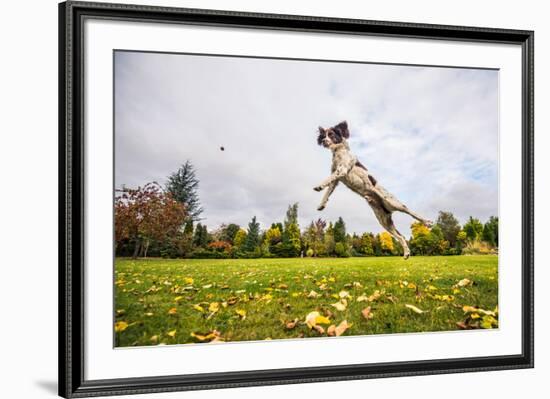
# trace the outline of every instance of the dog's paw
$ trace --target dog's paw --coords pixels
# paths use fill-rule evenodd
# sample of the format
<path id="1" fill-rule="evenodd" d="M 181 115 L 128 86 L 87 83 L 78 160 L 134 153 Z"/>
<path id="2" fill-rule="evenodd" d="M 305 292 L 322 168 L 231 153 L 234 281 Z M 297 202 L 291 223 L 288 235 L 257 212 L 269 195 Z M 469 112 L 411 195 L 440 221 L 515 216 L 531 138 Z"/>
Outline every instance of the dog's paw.
<path id="1" fill-rule="evenodd" d="M 325 206 L 324 205 L 320 205 L 317 209 L 319 211 L 321 211 L 325 209 Z"/>
<path id="2" fill-rule="evenodd" d="M 313 188 L 313 190 L 319 192 L 323 190 L 323 187 L 321 186 L 317 186 Z"/>

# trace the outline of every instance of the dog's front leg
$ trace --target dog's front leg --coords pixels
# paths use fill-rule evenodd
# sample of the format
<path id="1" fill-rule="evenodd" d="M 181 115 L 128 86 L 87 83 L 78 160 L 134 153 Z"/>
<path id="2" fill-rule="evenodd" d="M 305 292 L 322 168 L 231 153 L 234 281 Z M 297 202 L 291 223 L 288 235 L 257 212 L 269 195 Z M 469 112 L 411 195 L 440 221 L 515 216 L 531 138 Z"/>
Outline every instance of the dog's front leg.
<path id="1" fill-rule="evenodd" d="M 314 187 L 314 190 L 319 192 L 320 191 L 327 187 L 331 184 L 338 181 L 338 180 L 342 178 L 347 174 L 348 170 L 345 168 L 339 168 L 318 186 Z"/>
<path id="2" fill-rule="evenodd" d="M 332 194 L 334 190 L 338 184 L 338 181 L 335 181 L 330 184 L 325 192 L 321 202 L 318 208 L 317 209 L 318 211 L 322 211 L 325 207 L 331 194 Z"/>

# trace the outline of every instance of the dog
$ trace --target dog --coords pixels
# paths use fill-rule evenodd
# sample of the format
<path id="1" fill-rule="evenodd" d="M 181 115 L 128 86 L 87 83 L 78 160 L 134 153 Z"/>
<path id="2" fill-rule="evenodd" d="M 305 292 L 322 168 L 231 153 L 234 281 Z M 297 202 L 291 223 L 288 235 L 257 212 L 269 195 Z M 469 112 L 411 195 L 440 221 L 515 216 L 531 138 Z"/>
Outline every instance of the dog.
<path id="1" fill-rule="evenodd" d="M 392 213 L 396 211 L 408 214 L 426 226 L 431 227 L 433 223 L 410 210 L 383 187 L 379 183 L 369 172 L 367 168 L 352 154 L 347 140 L 350 136 L 347 122 L 343 121 L 331 128 L 319 127 L 318 144 L 332 151 L 332 160 L 331 175 L 319 185 L 313 188 L 317 193 L 326 188 L 322 201 L 317 209 L 321 211 L 325 208 L 330 196 L 340 182 L 365 199 L 373 210 L 377 219 L 384 229 L 394 237 L 403 247 L 405 260 L 409 258 L 410 252 L 406 239 L 396 228 L 392 219 Z"/>

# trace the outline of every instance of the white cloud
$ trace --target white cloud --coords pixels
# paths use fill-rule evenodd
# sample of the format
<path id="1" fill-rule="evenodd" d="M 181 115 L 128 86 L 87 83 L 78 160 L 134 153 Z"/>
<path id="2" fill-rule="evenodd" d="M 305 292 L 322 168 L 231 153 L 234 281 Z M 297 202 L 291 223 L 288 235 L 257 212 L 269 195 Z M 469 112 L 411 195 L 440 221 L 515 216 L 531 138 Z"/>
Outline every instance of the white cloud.
<path id="1" fill-rule="evenodd" d="M 189 158 L 196 167 L 200 181 L 200 197 L 205 209 L 205 221 L 211 229 L 223 222 L 234 222 L 245 225 L 254 214 L 264 226 L 283 219 L 287 204 L 300 202 L 300 221 L 303 227 L 311 220 L 320 217 L 333 220 L 342 215 L 350 231 L 381 231 L 365 201 L 342 186 L 337 188 L 324 212 L 315 211 L 322 196 L 311 189 L 330 173 L 330 152 L 316 145 L 317 125 L 330 126 L 346 118 L 350 125 L 352 150 L 386 188 L 395 194 L 412 209 L 434 220 L 439 210 L 450 210 L 463 222 L 470 215 L 485 219 L 497 213 L 498 173 L 498 75 L 497 71 L 255 59 L 119 52 L 116 56 L 115 80 L 116 118 L 115 177 L 117 185 L 134 186 L 155 180 L 161 182 Z M 411 217 L 396 215 L 395 219 L 399 229 L 408 234 Z"/>

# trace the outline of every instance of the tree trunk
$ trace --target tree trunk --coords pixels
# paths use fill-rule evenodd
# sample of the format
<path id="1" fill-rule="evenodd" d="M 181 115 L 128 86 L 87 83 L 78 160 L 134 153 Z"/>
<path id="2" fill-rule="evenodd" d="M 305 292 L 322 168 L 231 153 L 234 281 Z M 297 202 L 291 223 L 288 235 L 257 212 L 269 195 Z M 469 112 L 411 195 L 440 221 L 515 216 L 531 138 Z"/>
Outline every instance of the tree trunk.
<path id="1" fill-rule="evenodd" d="M 150 243 L 150 242 L 151 241 L 147 240 L 144 247 L 144 256 L 146 259 L 148 250 Z"/>
<path id="2" fill-rule="evenodd" d="M 141 247 L 141 241 L 138 239 L 135 240 L 135 245 L 134 252 L 132 258 L 135 259 L 138 257 Z"/>

